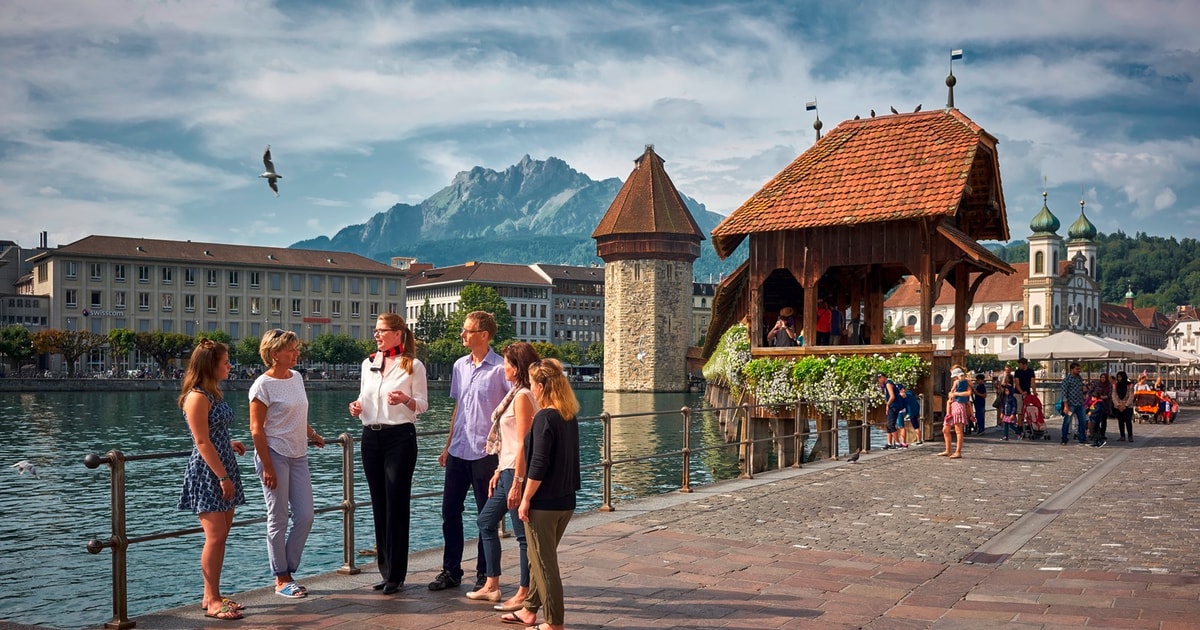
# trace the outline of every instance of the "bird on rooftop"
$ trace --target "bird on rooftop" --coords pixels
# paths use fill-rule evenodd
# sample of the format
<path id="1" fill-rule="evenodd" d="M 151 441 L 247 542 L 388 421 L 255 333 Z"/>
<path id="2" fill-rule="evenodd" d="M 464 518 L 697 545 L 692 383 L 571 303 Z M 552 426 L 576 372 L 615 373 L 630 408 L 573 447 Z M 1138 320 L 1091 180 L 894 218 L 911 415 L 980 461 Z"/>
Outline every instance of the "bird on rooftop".
<path id="1" fill-rule="evenodd" d="M 282 179 L 282 175 L 276 174 L 271 155 L 270 146 L 268 143 L 263 155 L 263 160 L 265 171 L 259 176 L 268 180 L 268 184 L 277 198 L 279 196 L 277 180 Z"/>
<path id="2" fill-rule="evenodd" d="M 856 463 L 859 459 L 860 455 L 863 451 L 860 449 L 857 451 L 846 460 L 850 463 Z"/>
<path id="3" fill-rule="evenodd" d="M 914 113 L 916 113 L 920 112 L 922 108 L 922 104 L 918 104 L 914 110 Z"/>
<path id="4" fill-rule="evenodd" d="M 18 468 L 19 474 L 25 474 L 27 471 L 34 479 L 40 479 L 36 466 L 28 460 L 22 460 L 11 467 Z"/>
<path id="5" fill-rule="evenodd" d="M 860 120 L 860 116 L 859 115 L 855 115 L 854 120 Z"/>
<path id="6" fill-rule="evenodd" d="M 876 115 L 876 113 L 874 109 L 871 109 L 870 112 L 869 111 L 871 117 L 874 118 Z"/>
<path id="7" fill-rule="evenodd" d="M 897 109 L 893 106 L 891 106 L 890 109 L 891 113 L 896 114 L 898 114 L 899 113 Z"/>

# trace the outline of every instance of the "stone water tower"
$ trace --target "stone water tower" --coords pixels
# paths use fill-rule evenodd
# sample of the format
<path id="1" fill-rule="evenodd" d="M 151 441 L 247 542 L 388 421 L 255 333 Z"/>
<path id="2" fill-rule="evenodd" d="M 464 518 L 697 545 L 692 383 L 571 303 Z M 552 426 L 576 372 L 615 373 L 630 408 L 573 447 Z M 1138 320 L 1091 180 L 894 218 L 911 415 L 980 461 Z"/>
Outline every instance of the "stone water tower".
<path id="1" fill-rule="evenodd" d="M 597 242 L 597 253 L 605 262 L 604 391 L 649 392 L 679 392 L 687 389 L 686 350 L 689 345 L 692 302 L 693 262 L 700 254 L 700 242 L 705 238 L 664 169 L 664 160 L 655 153 L 652 145 L 647 145 L 644 153 L 635 160 L 635 167 L 592 235 Z"/>

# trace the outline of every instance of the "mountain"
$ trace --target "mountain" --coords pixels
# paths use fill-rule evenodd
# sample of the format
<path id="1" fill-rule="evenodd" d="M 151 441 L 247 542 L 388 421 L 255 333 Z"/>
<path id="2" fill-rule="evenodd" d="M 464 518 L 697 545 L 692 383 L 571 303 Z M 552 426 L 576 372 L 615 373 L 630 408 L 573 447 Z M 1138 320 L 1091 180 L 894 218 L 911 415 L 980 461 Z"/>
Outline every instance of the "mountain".
<path id="1" fill-rule="evenodd" d="M 471 260 L 525 264 L 537 262 L 586 266 L 602 262 L 595 254 L 595 242 L 590 236 L 623 184 L 618 178 L 596 181 L 572 168 L 564 161 L 553 156 L 542 162 L 527 155 L 502 172 L 480 167 L 458 173 L 449 185 L 417 205 L 397 204 L 360 224 L 343 227 L 332 238 L 323 236 L 295 243 L 292 248 L 353 252 L 386 263 L 394 256 L 410 256 L 437 266 L 451 266 Z M 701 244 L 702 257 L 694 265 L 694 276 L 705 281 L 730 273 L 745 257 L 744 252 L 721 262 L 707 242 Z M 706 236 L 725 217 L 707 210 L 702 203 L 683 195 L 686 204 Z"/>

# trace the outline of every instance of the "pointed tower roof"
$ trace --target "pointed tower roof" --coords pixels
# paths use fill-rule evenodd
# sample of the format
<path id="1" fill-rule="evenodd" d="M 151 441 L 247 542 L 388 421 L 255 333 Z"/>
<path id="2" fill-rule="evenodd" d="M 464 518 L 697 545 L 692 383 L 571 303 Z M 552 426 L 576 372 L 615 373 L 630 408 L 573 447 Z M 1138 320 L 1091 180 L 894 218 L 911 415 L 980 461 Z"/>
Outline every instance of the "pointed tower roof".
<path id="1" fill-rule="evenodd" d="M 592 235 L 597 242 L 597 253 L 605 261 L 636 258 L 685 260 L 692 261 L 699 257 L 699 244 L 705 237 L 665 170 L 663 159 L 655 153 L 653 145 L 647 145 L 643 154 L 636 159 L 634 168 Z"/>
<path id="2" fill-rule="evenodd" d="M 1035 216 L 1031 222 L 1030 227 L 1034 235 L 1054 235 L 1061 226 L 1059 219 L 1049 210 L 1047 203 L 1047 192 L 1043 191 L 1043 207 Z"/>
<path id="3" fill-rule="evenodd" d="M 1068 233 L 1069 240 L 1075 241 L 1077 240 L 1090 241 L 1094 240 L 1098 233 L 1097 229 L 1086 216 L 1084 212 L 1085 201 L 1081 199 L 1080 203 L 1081 213 L 1079 217 L 1070 227 Z"/>

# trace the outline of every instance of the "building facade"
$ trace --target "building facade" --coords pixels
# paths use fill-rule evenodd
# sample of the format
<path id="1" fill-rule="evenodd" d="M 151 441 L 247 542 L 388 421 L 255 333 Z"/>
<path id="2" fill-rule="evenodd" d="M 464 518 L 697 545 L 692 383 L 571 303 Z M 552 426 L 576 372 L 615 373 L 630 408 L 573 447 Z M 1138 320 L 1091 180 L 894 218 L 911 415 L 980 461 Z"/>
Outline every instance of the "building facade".
<path id="1" fill-rule="evenodd" d="M 470 284 L 495 289 L 508 306 L 513 317 L 517 340 L 532 342 L 539 341 L 550 342 L 553 337 L 551 324 L 553 320 L 551 294 L 554 284 L 551 279 L 532 266 L 471 261 L 461 265 L 429 269 L 413 275 L 408 281 L 406 318 L 412 327 L 419 323 L 420 311 L 427 300 L 434 311 L 449 315 L 457 310 L 462 289 Z"/>

